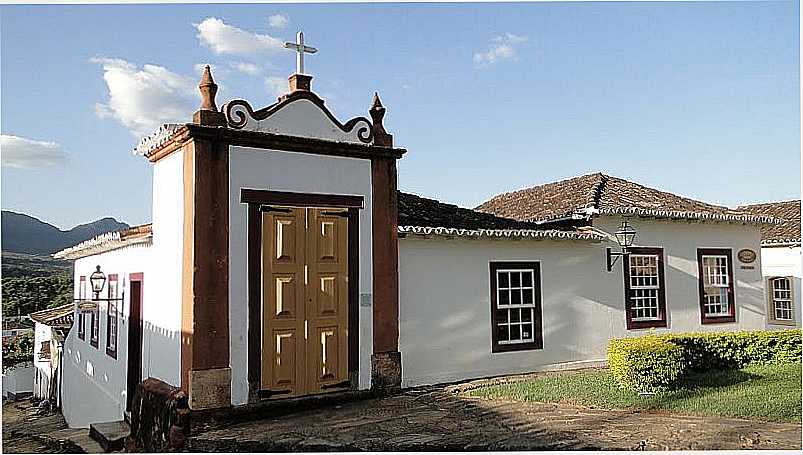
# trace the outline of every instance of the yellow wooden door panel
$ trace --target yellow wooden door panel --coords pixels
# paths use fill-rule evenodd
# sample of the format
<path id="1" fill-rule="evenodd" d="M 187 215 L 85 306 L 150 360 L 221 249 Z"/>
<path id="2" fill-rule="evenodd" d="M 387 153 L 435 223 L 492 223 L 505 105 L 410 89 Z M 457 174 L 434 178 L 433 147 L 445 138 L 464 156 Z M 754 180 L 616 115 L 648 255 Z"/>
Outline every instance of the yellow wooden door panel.
<path id="1" fill-rule="evenodd" d="M 279 208 L 275 211 L 263 212 L 262 221 L 262 319 L 262 389 L 277 393 L 275 397 L 280 398 L 304 394 L 304 369 L 306 344 L 304 336 L 305 307 L 304 303 L 305 293 L 304 271 L 305 213 L 303 209 L 287 209 Z"/>
<path id="2" fill-rule="evenodd" d="M 283 398 L 338 390 L 333 385 L 342 387 L 348 376 L 348 220 L 343 209 L 277 208 L 262 214 L 262 286 L 263 292 L 262 389 L 277 393 L 274 398 Z"/>
<path id="3" fill-rule="evenodd" d="M 280 394 L 283 396 L 289 396 L 301 393 L 298 387 L 298 368 L 299 368 L 297 356 L 298 344 L 304 340 L 299 341 L 298 332 L 294 329 L 276 329 L 269 336 L 273 337 L 274 352 L 272 352 L 270 385 L 269 390 Z"/>
<path id="4" fill-rule="evenodd" d="M 348 303 L 348 220 L 343 210 L 329 209 L 308 209 L 307 230 L 308 293 L 306 315 L 309 325 L 307 373 L 308 393 L 318 393 L 331 390 L 325 387 L 343 383 L 348 379 L 347 363 Z"/>

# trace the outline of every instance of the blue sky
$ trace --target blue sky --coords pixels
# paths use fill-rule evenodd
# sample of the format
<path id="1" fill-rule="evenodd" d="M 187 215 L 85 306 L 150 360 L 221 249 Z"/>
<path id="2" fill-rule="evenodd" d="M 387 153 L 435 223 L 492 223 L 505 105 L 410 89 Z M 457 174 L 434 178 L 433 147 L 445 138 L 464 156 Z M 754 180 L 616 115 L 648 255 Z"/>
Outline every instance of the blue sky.
<path id="1" fill-rule="evenodd" d="M 130 153 L 140 134 L 162 121 L 189 121 L 197 104 L 198 64 L 211 63 L 221 89 L 217 101 L 244 97 L 256 108 L 270 104 L 294 67 L 294 53 L 275 47 L 276 42 L 292 39 L 299 26 L 318 53 L 307 58 L 307 72 L 314 75 L 313 88 L 341 120 L 366 114 L 375 89 L 388 109 L 385 125 L 408 153 L 399 164 L 399 189 L 471 207 L 498 193 L 591 172 L 601 171 L 690 197 L 726 205 L 795 198 L 800 196 L 799 10 L 797 2 L 421 4 L 1 6 L 0 55 L 2 66 L 2 208 L 29 213 L 64 229 L 108 215 L 132 224 L 151 221 L 151 165 Z"/>

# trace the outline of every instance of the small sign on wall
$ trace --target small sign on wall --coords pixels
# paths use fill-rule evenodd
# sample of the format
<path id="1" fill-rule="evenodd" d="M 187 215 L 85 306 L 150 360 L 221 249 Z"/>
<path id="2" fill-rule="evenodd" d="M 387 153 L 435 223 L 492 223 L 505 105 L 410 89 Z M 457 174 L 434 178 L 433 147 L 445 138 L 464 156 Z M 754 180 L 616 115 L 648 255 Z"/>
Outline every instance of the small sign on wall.
<path id="1" fill-rule="evenodd" d="M 756 261 L 757 255 L 754 250 L 745 248 L 738 251 L 737 257 L 741 263 L 746 264 L 751 264 Z"/>

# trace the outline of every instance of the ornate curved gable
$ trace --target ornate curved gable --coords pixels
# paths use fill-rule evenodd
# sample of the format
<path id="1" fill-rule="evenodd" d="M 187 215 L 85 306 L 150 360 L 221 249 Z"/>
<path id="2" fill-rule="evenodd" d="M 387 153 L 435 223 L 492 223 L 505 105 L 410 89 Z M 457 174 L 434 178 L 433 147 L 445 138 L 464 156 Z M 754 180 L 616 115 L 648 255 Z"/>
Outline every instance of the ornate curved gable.
<path id="1" fill-rule="evenodd" d="M 373 140 L 373 124 L 365 117 L 356 117 L 343 124 L 328 110 L 321 98 L 309 91 L 298 90 L 280 98 L 279 102 L 260 110 L 254 111 L 248 102 L 241 100 L 234 100 L 225 104 L 222 108 L 229 128 L 335 141 L 368 144 Z"/>

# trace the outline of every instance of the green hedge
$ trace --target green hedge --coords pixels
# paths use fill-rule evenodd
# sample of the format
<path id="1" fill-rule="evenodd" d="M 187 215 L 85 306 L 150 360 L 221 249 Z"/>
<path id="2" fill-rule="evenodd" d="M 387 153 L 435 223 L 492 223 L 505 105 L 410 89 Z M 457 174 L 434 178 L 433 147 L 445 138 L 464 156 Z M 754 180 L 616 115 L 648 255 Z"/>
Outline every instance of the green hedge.
<path id="1" fill-rule="evenodd" d="M 637 391 L 652 391 L 669 387 L 688 370 L 703 371 L 715 369 L 736 369 L 755 364 L 775 364 L 801 361 L 801 329 L 787 330 L 695 333 L 649 335 L 640 337 L 611 340 L 608 347 L 608 365 L 613 375 L 623 387 Z"/>
<path id="2" fill-rule="evenodd" d="M 790 330 L 723 332 L 671 334 L 664 334 L 659 336 L 683 348 L 684 362 L 688 368 L 698 371 L 702 371 L 714 369 L 737 369 L 753 364 L 775 364 L 801 360 L 801 329 L 792 329 Z"/>
<path id="3" fill-rule="evenodd" d="M 656 336 L 646 336 L 637 338 L 614 339 L 610 341 L 607 353 L 609 369 L 617 381 L 626 388 L 638 392 L 656 391 L 670 387 L 681 375 L 684 371 L 682 347 Z"/>

